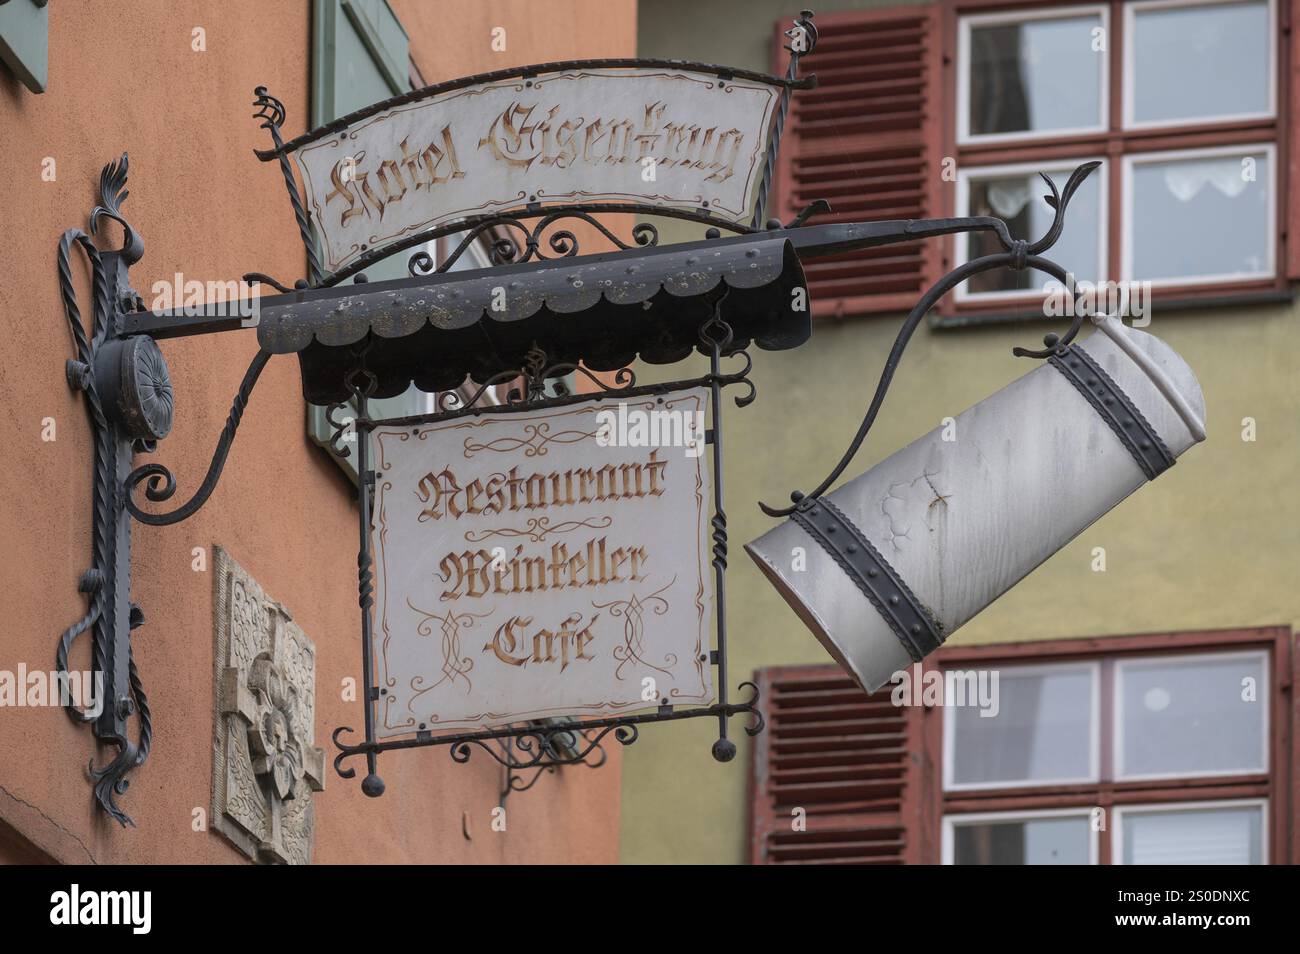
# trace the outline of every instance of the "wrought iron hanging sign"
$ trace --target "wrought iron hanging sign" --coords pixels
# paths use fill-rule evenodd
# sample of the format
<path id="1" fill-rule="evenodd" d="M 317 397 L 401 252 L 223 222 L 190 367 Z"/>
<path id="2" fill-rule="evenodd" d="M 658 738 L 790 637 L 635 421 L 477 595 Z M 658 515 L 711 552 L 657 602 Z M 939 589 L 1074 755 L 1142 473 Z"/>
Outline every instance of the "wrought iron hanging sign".
<path id="1" fill-rule="evenodd" d="M 57 665 L 66 672 L 73 642 L 88 632 L 108 697 L 100 714 L 68 711 L 118 751 L 93 777 L 98 805 L 124 825 L 131 821 L 116 801 L 151 749 L 154 722 L 130 639 L 145 615 L 130 599 L 131 523 L 177 524 L 213 495 L 252 392 L 272 355 L 297 354 L 305 401 L 328 407 L 337 455 L 356 454 L 363 735 L 337 727 L 335 770 L 353 778 L 352 757 L 365 758 L 367 795 L 385 791 L 376 760 L 385 751 L 440 745 L 459 763 L 482 750 L 510 769 L 509 791 L 534 784 L 516 772 L 603 761 L 602 739 L 629 745 L 646 723 L 715 718 L 714 758 L 734 758 L 729 720 L 740 715 L 750 735 L 763 729 L 754 686 L 733 702 L 727 668 L 727 518 L 723 495 L 724 393 L 743 408 L 755 399 L 747 348 L 793 349 L 811 337 L 804 260 L 958 233 L 989 232 L 1003 248 L 948 273 L 922 297 L 901 328 L 861 427 L 840 463 L 815 490 L 767 513 L 792 520 L 751 545 L 751 554 L 837 659 L 865 685 L 931 649 L 1085 525 L 1202 437 L 1200 394 L 1186 366 L 1155 340 L 1102 322 L 1102 335 L 1075 346 L 1089 309 L 1076 304 L 1069 329 L 1017 354 L 1050 363 L 958 419 L 974 435 L 987 434 L 1014 474 L 924 439 L 832 495 L 827 493 L 870 431 L 910 336 L 941 296 L 972 275 L 995 268 L 1038 269 L 1074 289 L 1065 269 L 1042 256 L 1060 237 L 1069 200 L 1097 163 L 1081 165 L 1059 193 L 1049 179 L 1052 227 L 1036 241 L 1014 238 L 996 217 L 806 224 L 830 205 L 815 201 L 787 224 L 761 219 L 792 92 L 815 84 L 797 70 L 818 39 L 809 10 L 787 31 L 790 65 L 784 78 L 679 61 L 613 60 L 548 64 L 462 79 L 384 101 L 286 143 L 283 105 L 258 87 L 254 113 L 273 141 L 258 157 L 278 163 L 304 245 L 308 276 L 288 286 L 258 272 L 246 275 L 282 292 L 258 298 L 257 346 L 205 476 L 186 502 L 163 511 L 179 486 L 164 463 L 134 463 L 170 431 L 172 388 L 159 340 L 245 328 L 243 308 L 147 311 L 126 276 L 145 246 L 122 216 L 127 158 L 105 168 L 90 228 L 111 217 L 126 229 L 122 249 L 102 252 L 87 233 L 69 229 L 59 243 L 60 288 L 76 346 L 68 383 L 84 393 L 94 435 L 93 564 L 81 581 L 88 612 L 59 637 Z M 960 509 L 947 533 L 904 553 L 879 519 L 880 498 L 903 485 L 918 488 L 894 515 L 922 520 L 949 499 Z M 639 223 L 626 243 L 594 216 L 607 210 L 675 217 L 704 229 L 699 239 L 661 248 L 653 224 Z M 373 419 L 370 402 L 410 387 L 441 393 L 435 412 L 398 419 Z M 636 360 L 668 365 L 696 353 L 708 358 L 707 374 L 646 387 L 626 367 Z M 95 319 L 86 329 L 71 280 L 73 249 L 91 265 Z M 364 266 L 409 248 L 408 279 L 361 283 Z M 570 221 L 586 222 L 616 249 L 581 255 Z M 452 272 L 452 264 L 476 241 L 489 243 L 493 267 Z M 577 373 L 594 393 L 546 397 L 547 380 Z M 455 232 L 460 244 L 439 263 L 417 246 Z M 814 572 L 789 576 L 786 549 L 804 548 Z M 1033 499 L 1037 523 L 1020 520 L 1012 505 Z M 973 576 L 992 546 L 998 572 Z M 504 404 L 485 400 L 497 385 L 511 389 Z M 289 156 L 300 161 L 301 193 Z"/>

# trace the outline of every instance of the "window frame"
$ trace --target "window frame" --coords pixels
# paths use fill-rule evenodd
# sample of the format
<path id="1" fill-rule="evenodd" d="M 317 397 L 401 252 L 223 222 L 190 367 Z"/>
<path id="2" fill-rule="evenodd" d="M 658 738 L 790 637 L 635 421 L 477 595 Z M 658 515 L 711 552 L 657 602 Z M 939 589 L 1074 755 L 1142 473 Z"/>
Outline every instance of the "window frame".
<path id="1" fill-rule="evenodd" d="M 1011 9 L 988 13 L 961 15 L 958 20 L 957 73 L 957 143 L 963 146 L 1069 138 L 1106 133 L 1110 118 L 1110 44 L 1098 54 L 1103 59 L 1099 69 L 1099 123 L 1093 126 L 1072 127 L 1032 132 L 974 134 L 970 133 L 970 93 L 969 70 L 961 67 L 969 63 L 972 27 L 990 26 L 1039 20 L 1081 18 L 1091 13 L 1099 14 L 1104 35 L 1109 37 L 1110 10 L 1107 3 L 1065 4 L 1042 9 Z"/>
<path id="2" fill-rule="evenodd" d="M 1125 128 L 1122 102 L 1126 53 L 1125 0 L 1102 0 L 1110 9 L 1108 42 L 1109 82 L 1109 123 L 1104 131 L 1076 136 L 1020 136 L 1008 140 L 960 142 L 959 82 L 965 65 L 958 50 L 963 19 L 996 15 L 1014 19 L 1039 13 L 1028 0 L 935 0 L 940 15 L 942 66 L 934 79 L 940 118 L 933 128 L 932 155 L 955 159 L 957 170 L 978 173 L 982 167 L 1020 164 L 1079 163 L 1101 154 L 1113 171 L 1106 185 L 1106 273 L 1110 280 L 1123 280 L 1123 158 L 1151 153 L 1230 147 L 1242 151 L 1267 143 L 1273 147 L 1271 276 L 1206 282 L 1201 276 L 1182 282 L 1152 282 L 1152 299 L 1158 307 L 1186 309 L 1293 301 L 1291 278 L 1300 277 L 1300 241 L 1289 236 L 1300 236 L 1300 192 L 1295 189 L 1288 161 L 1293 148 L 1300 148 L 1300 124 L 1290 119 L 1290 105 L 1300 88 L 1290 69 L 1300 61 L 1300 31 L 1291 28 L 1298 1 L 1282 4 L 1274 0 L 1270 46 L 1274 106 L 1272 117 L 1214 122 L 1195 121 L 1150 128 Z M 1042 304 L 1046 296 L 982 293 L 946 295 L 930 316 L 931 326 L 938 328 L 1045 319 Z M 937 211 L 942 215 L 961 215 L 955 176 L 941 176 L 933 171 L 939 182 Z M 960 236 L 950 236 L 942 242 L 928 279 L 931 283 L 955 265 Z M 1053 3 L 1053 11 L 1093 8 L 1097 3 Z"/>
<path id="3" fill-rule="evenodd" d="M 1267 141 L 1257 143 L 1168 150 L 1155 152 L 1127 153 L 1121 158 L 1121 187 L 1120 276 L 1123 281 L 1134 280 L 1132 272 L 1133 244 L 1132 229 L 1135 217 L 1132 213 L 1133 187 L 1133 167 L 1137 165 L 1190 159 L 1263 153 L 1267 156 L 1268 189 L 1273 201 L 1268 202 L 1267 242 L 1269 269 L 1265 272 L 1250 274 L 1223 273 L 1207 276 L 1203 275 L 1142 279 L 1151 282 L 1152 289 L 1209 286 L 1272 281 L 1277 277 L 1279 268 L 1278 225 L 1277 152 L 1276 143 Z"/>
<path id="4" fill-rule="evenodd" d="M 1269 683 L 1261 689 L 1261 702 L 1269 707 L 1269 774 L 1221 778 L 1106 782 L 1081 786 L 943 792 L 943 706 L 914 705 L 901 707 L 890 743 L 906 753 L 895 804 L 865 808 L 852 806 L 825 816 L 808 813 L 808 832 L 841 832 L 862 838 L 882 831 L 899 840 L 895 860 L 905 864 L 938 864 L 942 859 L 943 818 L 998 813 L 1014 816 L 1054 809 L 1103 810 L 1107 830 L 1113 830 L 1115 808 L 1266 799 L 1266 860 L 1284 865 L 1300 858 L 1300 826 L 1291 822 L 1300 788 L 1300 707 L 1293 698 L 1294 686 L 1300 682 L 1300 648 L 1289 624 L 1232 629 L 1186 630 L 1123 635 L 1033 639 L 941 647 L 921 664 L 917 678 L 926 679 L 927 669 L 974 668 L 1035 662 L 1175 656 L 1260 650 L 1269 654 Z M 787 691 L 828 693 L 823 703 L 801 695 L 800 713 L 808 706 L 877 705 L 891 700 L 891 686 L 869 695 L 854 685 L 841 667 L 825 662 L 816 664 L 776 664 L 755 670 L 761 709 L 769 719 L 769 730 L 756 738 L 749 781 L 750 859 L 753 864 L 777 864 L 764 847 L 776 832 L 788 838 L 791 818 L 774 802 L 771 790 L 776 754 L 771 733 L 781 722 L 778 686 Z M 1099 865 L 1112 863 L 1113 839 L 1095 831 Z M 861 754 L 854 753 L 847 757 L 854 765 Z"/>
<path id="5" fill-rule="evenodd" d="M 1194 802 L 1177 801 L 1173 802 L 1115 806 L 1111 814 L 1110 838 L 1097 840 L 1110 842 L 1112 865 L 1123 866 L 1123 819 L 1126 814 L 1151 814 L 1183 812 L 1210 809 L 1259 808 L 1261 812 L 1260 836 L 1261 840 L 1259 865 L 1270 865 L 1270 807 L 1265 797 Z"/>
<path id="6" fill-rule="evenodd" d="M 1276 45 L 1269 43 L 1268 108 L 1265 112 L 1199 117 L 1188 120 L 1157 120 L 1138 122 L 1133 119 L 1134 95 L 1133 73 L 1135 44 L 1126 40 L 1135 35 L 1136 18 L 1139 11 L 1188 8 L 1200 6 L 1231 6 L 1231 0 L 1135 0 L 1124 4 L 1123 16 L 1124 20 L 1121 83 L 1121 125 L 1123 129 L 1133 131 L 1172 131 L 1188 126 L 1216 125 L 1276 119 L 1278 115 L 1279 51 Z M 1278 22 L 1277 0 L 1263 0 L 1267 7 L 1269 37 L 1278 35 Z"/>
<path id="7" fill-rule="evenodd" d="M 957 783 L 952 781 L 955 746 L 954 733 L 944 732 L 942 736 L 942 766 L 940 786 L 943 793 L 965 793 L 1097 784 L 1101 781 L 1102 766 L 1101 757 L 1103 725 L 1101 687 L 1102 677 L 1100 660 L 1075 660 L 1052 662 L 1034 662 L 1000 666 L 1000 674 L 1009 670 L 1049 673 L 1085 669 L 1089 671 L 1091 679 L 1091 716 L 1088 729 L 1089 774 L 1083 777 L 1056 779 L 1029 779 L 1016 782 L 976 783 Z"/>
<path id="8" fill-rule="evenodd" d="M 1027 173 L 1032 177 L 1038 172 L 1050 173 L 1065 170 L 1067 173 L 1081 162 L 1097 159 L 1103 162 L 1093 175 L 1098 177 L 1098 236 L 1097 249 L 1100 274 L 1091 280 L 1104 281 L 1108 280 L 1108 236 L 1109 204 L 1107 200 L 1109 183 L 1109 166 L 1104 155 L 1098 154 L 1090 157 L 1043 162 L 1027 162 L 967 167 L 958 166 L 955 184 L 955 208 L 961 210 L 969 208 L 970 182 L 972 178 L 993 178 Z M 953 293 L 958 303 L 1003 302 L 1018 300 L 1040 302 L 1045 297 L 1041 287 L 1007 291 L 971 292 L 967 282 L 963 282 Z M 953 263 L 955 267 L 970 261 L 964 249 L 965 244 L 960 235 L 953 240 Z M 1034 273 L 1042 276 L 1043 283 L 1056 281 L 1044 273 Z M 1036 196 L 1032 201 L 1040 201 Z"/>
<path id="9" fill-rule="evenodd" d="M 940 865 L 955 865 L 955 828 L 968 825 L 1004 821 L 1026 821 L 1044 818 L 1081 817 L 1090 824 L 1097 806 L 1081 806 L 1066 808 L 1044 809 L 1027 809 L 1018 811 L 976 812 L 957 815 L 945 815 L 941 820 L 942 827 Z M 1099 865 L 1101 839 L 1093 836 L 1089 841 L 1089 866 Z"/>
<path id="10" fill-rule="evenodd" d="M 46 93 L 49 80 L 49 23 L 48 0 L 6 0 L 0 11 L 0 69 L 5 69 L 32 94 Z"/>
<path id="11" fill-rule="evenodd" d="M 1095 806 L 1106 811 L 1108 829 L 1114 830 L 1114 813 L 1121 807 L 1260 799 L 1280 808 L 1265 813 L 1266 858 L 1300 858 L 1300 826 L 1293 832 L 1287 824 L 1297 782 L 1291 776 L 1300 761 L 1300 733 L 1296 733 L 1291 690 L 1300 675 L 1300 654 L 1294 650 L 1295 637 L 1287 626 L 1221 630 L 1183 631 L 1102 637 L 1082 637 L 942 647 L 922 664 L 936 669 L 1008 666 L 1027 660 L 1044 661 L 1094 660 L 1112 665 L 1126 659 L 1235 654 L 1252 650 L 1264 651 L 1268 662 L 1268 681 L 1259 698 L 1269 707 L 1268 772 L 1248 774 L 1179 776 L 1175 779 L 1115 780 L 1113 749 L 1102 751 L 1102 781 L 1088 785 L 1013 787 L 945 792 L 941 779 L 917 796 L 922 816 L 942 820 L 965 814 Z M 944 744 L 943 707 L 926 708 L 925 749 L 938 755 Z M 1113 839 L 1099 837 L 1101 865 L 1113 863 Z M 1113 733 L 1109 706 L 1102 712 L 1103 738 Z M 1104 701 L 1113 687 L 1113 678 L 1102 689 Z"/>
<path id="12" fill-rule="evenodd" d="M 1114 713 L 1111 742 L 1111 750 L 1114 756 L 1111 768 L 1112 780 L 1118 782 L 1141 782 L 1162 781 L 1189 778 L 1232 778 L 1270 773 L 1272 766 L 1268 742 L 1272 726 L 1268 705 L 1260 706 L 1260 716 L 1263 745 L 1264 764 L 1260 768 L 1221 770 L 1197 773 L 1191 777 L 1187 772 L 1159 773 L 1121 774 L 1123 759 L 1124 696 L 1122 690 L 1122 674 L 1126 664 L 1142 663 L 1167 658 L 1167 654 L 1135 655 L 1113 661 Z M 1242 651 L 1212 652 L 1177 654 L 1178 662 L 1194 662 L 1202 660 L 1221 660 L 1260 658 L 1264 685 L 1271 685 L 1270 655 L 1260 648 Z"/>

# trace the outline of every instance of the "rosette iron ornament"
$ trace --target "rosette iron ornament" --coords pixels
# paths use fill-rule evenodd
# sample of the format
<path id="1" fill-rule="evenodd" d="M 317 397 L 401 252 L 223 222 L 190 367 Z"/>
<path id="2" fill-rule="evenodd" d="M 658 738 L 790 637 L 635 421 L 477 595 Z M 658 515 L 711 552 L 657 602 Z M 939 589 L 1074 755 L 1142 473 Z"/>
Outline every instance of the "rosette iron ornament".
<path id="1" fill-rule="evenodd" d="M 1124 326 L 1117 315 L 1090 315 L 1064 268 L 1041 256 L 1060 237 L 1069 200 L 1098 162 L 1077 167 L 1060 193 L 1045 175 L 1054 219 L 1046 234 L 1034 243 L 1012 239 L 1004 227 L 996 231 L 1005 250 L 967 262 L 937 281 L 911 311 L 897 336 L 861 425 L 841 460 L 811 493 L 792 493 L 790 507 L 761 506 L 765 513 L 789 519 L 745 547 L 760 569 L 837 661 L 865 690 L 874 691 L 939 647 L 955 631 L 1126 497 L 1173 465 L 1176 458 L 1205 437 L 1203 396 L 1191 368 L 1161 340 Z M 1044 359 L 1038 367 L 828 494 L 851 462 L 874 423 L 911 334 L 944 294 L 975 274 L 1002 267 L 1036 270 L 1055 277 L 1076 301 L 1075 318 L 1063 335 L 1047 334 L 1044 349 L 1013 349 L 1016 356 Z M 1097 328 L 1082 344 L 1074 342 L 1088 316 Z"/>

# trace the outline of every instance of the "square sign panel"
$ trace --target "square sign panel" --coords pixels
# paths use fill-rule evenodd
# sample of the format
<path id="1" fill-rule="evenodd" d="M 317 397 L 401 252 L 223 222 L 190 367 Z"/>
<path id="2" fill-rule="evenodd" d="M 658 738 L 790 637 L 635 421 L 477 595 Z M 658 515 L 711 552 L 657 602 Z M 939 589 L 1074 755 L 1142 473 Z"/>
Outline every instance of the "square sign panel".
<path id="1" fill-rule="evenodd" d="M 377 737 L 388 738 L 427 729 L 486 727 L 560 715 L 611 716 L 668 704 L 713 702 L 709 656 L 713 595 L 707 547 L 711 481 L 703 446 L 708 390 L 697 388 L 667 394 L 467 417 L 418 426 L 379 426 L 372 431 L 376 474 L 372 535 L 376 566 L 375 669 L 381 694 L 376 704 Z"/>

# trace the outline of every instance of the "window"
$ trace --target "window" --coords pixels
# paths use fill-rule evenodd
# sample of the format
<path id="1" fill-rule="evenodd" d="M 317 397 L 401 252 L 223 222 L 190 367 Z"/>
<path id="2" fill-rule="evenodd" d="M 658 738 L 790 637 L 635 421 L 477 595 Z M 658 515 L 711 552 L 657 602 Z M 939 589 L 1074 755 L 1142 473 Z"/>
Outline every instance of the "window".
<path id="1" fill-rule="evenodd" d="M 1005 669 L 1000 672 L 997 716 L 988 719 L 988 712 L 972 707 L 953 708 L 946 726 L 944 753 L 944 783 L 948 790 L 1094 782 L 1098 779 L 1099 721 L 1099 681 L 1097 663 L 1083 663 L 1060 666 L 1027 666 Z"/>
<path id="2" fill-rule="evenodd" d="M 48 82 L 48 0 L 8 0 L 0 5 L 0 60 L 32 93 L 44 93 Z"/>
<path id="3" fill-rule="evenodd" d="M 991 215 L 1005 220 L 1013 236 L 1042 236 L 1052 222 L 1053 210 L 1040 199 L 1045 190 L 1038 173 L 1046 173 L 1060 189 L 1077 163 L 1073 162 L 986 167 L 958 170 L 958 206 L 971 215 Z M 1105 193 L 1106 171 L 1104 164 L 1087 180 L 1070 201 L 1071 222 L 1051 252 L 1053 259 L 1067 265 L 1077 279 L 1096 282 L 1106 279 L 1106 209 L 1101 199 Z M 1016 297 L 1037 298 L 1044 277 L 1037 272 L 1001 269 L 977 274 L 955 291 L 959 301 Z M 957 237 L 957 264 L 985 255 L 1003 251 L 995 236 L 982 232 Z"/>
<path id="4" fill-rule="evenodd" d="M 1064 234 L 1048 255 L 1081 280 L 1151 282 L 1151 300 L 1185 306 L 1227 301 L 1270 301 L 1289 296 L 1288 281 L 1300 273 L 1300 205 L 1300 188 L 1293 186 L 1288 153 L 1300 135 L 1291 127 L 1288 78 L 1300 38 L 1281 15 L 1291 10 L 1277 0 L 1148 0 L 1031 4 L 1006 0 L 935 0 L 925 3 L 819 15 L 821 42 L 803 67 L 818 76 L 818 87 L 794 95 L 767 214 L 788 221 L 818 198 L 832 206 L 812 223 L 992 214 L 1007 218 L 1014 235 L 1034 240 L 1051 216 L 1038 170 L 1059 181 L 1081 162 L 1103 161 L 1073 200 Z M 805 267 L 816 317 L 844 317 L 905 312 L 943 273 L 993 247 L 983 234 L 892 246 L 812 261 Z M 1042 288 L 1053 280 L 1040 272 L 998 272 L 977 276 L 938 304 L 936 324 L 1041 316 Z M 780 74 L 786 67 L 782 21 L 774 24 L 772 69 Z"/>
<path id="5" fill-rule="evenodd" d="M 1290 629 L 1271 628 L 943 647 L 908 675 L 941 684 L 946 673 L 998 675 L 992 697 L 980 689 L 978 705 L 944 705 L 917 692 L 910 704 L 895 704 L 893 685 L 866 695 L 836 666 L 777 667 L 756 673 L 767 730 L 755 740 L 751 815 L 754 864 L 864 863 L 1029 864 L 1265 864 L 1291 861 L 1290 818 L 1294 815 L 1292 714 L 1289 690 L 1297 665 Z"/>
<path id="6" fill-rule="evenodd" d="M 1265 837 L 1267 803 L 1262 800 L 1122 807 L 1115 810 L 1113 863 L 1129 865 L 1230 865 L 1263 864 L 1267 862 L 1267 843 Z"/>
<path id="7" fill-rule="evenodd" d="M 314 128 L 373 103 L 425 85 L 410 57 L 407 33 L 386 0 L 316 0 L 313 8 L 312 95 L 312 124 Z M 391 398 L 372 399 L 368 403 L 370 416 L 375 419 L 411 416 L 439 412 L 438 396 L 411 386 L 405 393 Z M 413 247 L 377 262 L 365 269 L 366 279 L 373 281 L 408 277 L 407 262 L 419 249 Z M 312 442 L 328 449 L 335 432 L 324 407 L 307 405 L 307 433 Z M 485 238 L 469 246 L 451 266 L 452 271 L 490 267 Z M 423 245 L 423 250 L 437 263 L 459 246 L 464 235 L 453 234 Z M 572 374 L 547 381 L 547 397 L 571 393 L 576 383 Z M 496 386 L 483 395 L 482 404 L 501 404 L 511 385 Z M 341 458 L 331 453 L 331 458 L 356 482 L 356 453 Z M 346 408 L 335 412 L 335 420 L 349 424 L 357 414 L 350 401 Z M 462 399 L 468 399 L 479 389 L 468 382 L 456 391 Z M 355 435 L 345 435 L 346 447 L 355 447 Z"/>
<path id="8" fill-rule="evenodd" d="M 1104 58 L 1096 55 L 1097 38 L 1105 35 L 1109 17 L 1106 7 L 1079 7 L 964 17 L 960 23 L 958 116 L 959 141 L 967 143 L 1105 131 L 1108 77 Z"/>
<path id="9" fill-rule="evenodd" d="M 1233 3 L 1214 0 L 1155 0 L 1127 4 L 1125 8 L 1125 33 L 1130 39 L 1124 49 L 1124 127 L 1132 129 L 1196 122 L 1200 123 L 1272 118 L 1275 110 L 1277 75 L 1272 39 L 1276 34 L 1274 3 L 1267 0 Z M 1205 68 L 1210 64 L 1231 64 L 1231 69 Z"/>
<path id="10" fill-rule="evenodd" d="M 1147 280 L 1167 285 L 1271 278 L 1274 273 L 1275 224 L 1274 146 L 1270 143 L 1253 146 L 1140 154 L 1124 157 L 1124 208 L 1129 212 L 1125 220 L 1122 273 L 1125 279 Z"/>
<path id="11" fill-rule="evenodd" d="M 355 110 L 412 89 L 408 40 L 405 32 L 386 0 L 316 0 L 313 9 L 312 91 L 312 126 L 317 127 Z M 427 412 L 429 396 L 412 387 L 403 396 L 369 401 L 371 417 L 396 417 Z M 307 405 L 307 433 L 314 442 L 328 449 L 334 430 L 327 420 L 327 408 Z M 406 277 L 407 252 L 381 261 L 365 270 L 367 279 L 378 280 Z M 346 457 L 330 456 L 353 480 L 357 480 L 355 451 Z M 350 407 L 335 414 L 336 420 L 345 421 L 355 417 L 355 409 Z"/>
<path id="12" fill-rule="evenodd" d="M 1126 780 L 1262 773 L 1268 770 L 1268 707 L 1257 703 L 1257 695 L 1245 690 L 1267 684 L 1267 657 L 1261 652 L 1250 653 L 1144 657 L 1115 662 L 1115 778 Z"/>
<path id="13" fill-rule="evenodd" d="M 1065 665 L 1008 664 L 995 658 L 982 659 L 974 668 L 998 675 L 998 705 L 994 711 L 959 706 L 943 710 L 944 770 L 944 861 L 956 864 L 1098 863 L 1107 837 L 1110 863 L 1260 863 L 1264 855 L 1266 798 L 1243 800 L 1232 795 L 1256 795 L 1260 779 L 1270 777 L 1269 656 L 1267 650 L 1150 653 L 1130 648 Z M 989 816 L 978 807 L 991 801 L 1001 809 L 1020 801 L 1023 807 Z M 1203 799 L 1210 784 L 1221 784 L 1220 799 Z M 955 668 L 965 671 L 973 664 L 967 659 Z"/>
<path id="14" fill-rule="evenodd" d="M 1013 813 L 973 814 L 945 818 L 943 837 L 943 864 L 966 865 L 1080 865 L 1097 863 L 1097 844 L 1091 833 L 1091 811 L 1070 809 L 1066 810 Z"/>
<path id="15" fill-rule="evenodd" d="M 946 138 L 956 149 L 955 214 L 1003 216 L 1016 236 L 1037 239 L 1053 212 L 1041 198 L 1047 190 L 1029 173 L 1041 169 L 1058 182 L 1078 163 L 1100 157 L 1104 165 L 1072 203 L 1064 235 L 1049 255 L 1079 279 L 1151 282 L 1156 297 L 1279 289 L 1280 191 L 1277 174 L 1279 41 L 1275 0 L 1158 0 L 984 12 L 991 4 L 950 2 L 956 25 L 956 115 L 947 118 Z M 1043 287 L 1055 281 L 1042 273 L 998 274 L 976 278 L 955 297 L 959 311 L 1034 309 Z M 989 250 L 987 236 L 954 238 L 954 265 Z"/>

